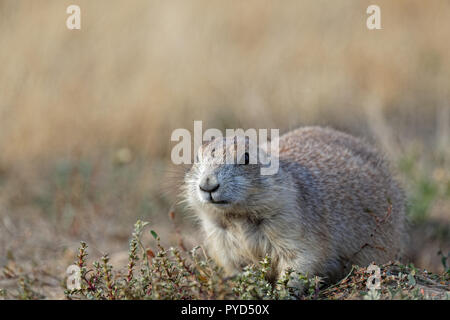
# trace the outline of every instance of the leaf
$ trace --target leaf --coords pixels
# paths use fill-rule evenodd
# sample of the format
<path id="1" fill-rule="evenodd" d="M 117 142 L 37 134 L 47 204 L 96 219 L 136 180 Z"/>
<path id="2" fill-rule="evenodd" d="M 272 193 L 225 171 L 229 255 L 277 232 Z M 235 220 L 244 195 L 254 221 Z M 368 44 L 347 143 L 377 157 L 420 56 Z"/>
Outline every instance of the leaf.
<path id="1" fill-rule="evenodd" d="M 152 235 L 154 238 L 154 239 L 158 239 L 158 237 L 157 233 L 153 230 L 150 231 Z"/>

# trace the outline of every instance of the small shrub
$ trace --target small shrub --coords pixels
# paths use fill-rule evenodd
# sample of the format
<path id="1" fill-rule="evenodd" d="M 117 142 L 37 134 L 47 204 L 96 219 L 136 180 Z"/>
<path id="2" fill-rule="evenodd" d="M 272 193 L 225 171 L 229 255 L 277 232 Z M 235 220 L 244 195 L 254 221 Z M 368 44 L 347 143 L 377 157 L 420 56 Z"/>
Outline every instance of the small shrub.
<path id="1" fill-rule="evenodd" d="M 243 272 L 231 278 L 224 277 L 223 271 L 208 257 L 202 247 L 198 246 L 189 251 L 173 247 L 166 249 L 161 245 L 159 236 L 152 230 L 150 231 L 156 242 L 156 252 L 143 244 L 141 237 L 147 226 L 147 222 L 137 221 L 130 243 L 128 263 L 125 271 L 115 271 L 109 263 L 109 256 L 105 255 L 89 267 L 87 261 L 87 243 L 81 243 L 75 264 L 80 268 L 81 282 L 79 289 L 65 290 L 65 295 L 69 299 L 248 299 L 421 299 L 448 298 L 449 274 L 435 275 L 417 269 L 411 265 L 407 266 L 397 263 L 392 263 L 380 266 L 382 287 L 378 290 L 367 290 L 366 285 L 369 275 L 366 269 L 355 265 L 346 277 L 336 284 L 326 287 L 319 277 L 308 277 L 288 269 L 275 283 L 270 282 L 267 276 L 271 271 L 271 262 L 269 257 L 265 257 L 258 265 L 248 265 Z"/>

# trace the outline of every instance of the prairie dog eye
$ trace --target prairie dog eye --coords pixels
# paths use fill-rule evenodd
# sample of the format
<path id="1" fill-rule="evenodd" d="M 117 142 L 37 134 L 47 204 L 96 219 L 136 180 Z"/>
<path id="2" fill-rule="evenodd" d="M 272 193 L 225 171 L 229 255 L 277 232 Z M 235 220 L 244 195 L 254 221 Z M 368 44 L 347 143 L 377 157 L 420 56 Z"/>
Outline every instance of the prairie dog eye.
<path id="1" fill-rule="evenodd" d="M 245 152 L 243 156 L 240 159 L 237 164 L 242 165 L 248 165 L 250 162 L 250 156 L 248 152 Z"/>
<path id="2" fill-rule="evenodd" d="M 249 158 L 249 153 L 247 152 L 245 152 L 244 156 L 244 160 L 245 160 L 244 164 L 247 165 L 249 164 L 250 156 Z"/>

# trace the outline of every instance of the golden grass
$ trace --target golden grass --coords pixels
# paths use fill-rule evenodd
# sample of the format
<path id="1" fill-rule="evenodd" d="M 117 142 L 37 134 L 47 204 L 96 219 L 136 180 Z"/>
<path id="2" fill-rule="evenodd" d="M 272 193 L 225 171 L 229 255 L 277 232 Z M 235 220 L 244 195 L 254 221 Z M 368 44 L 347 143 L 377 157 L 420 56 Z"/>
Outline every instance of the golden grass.
<path id="1" fill-rule="evenodd" d="M 436 128 L 436 111 L 448 107 L 450 80 L 450 5 L 445 1 L 434 1 L 424 5 L 422 1 L 380 1 L 383 31 L 369 31 L 365 26 L 367 1 L 343 1 L 330 3 L 326 1 L 212 1 L 206 0 L 184 1 L 78 1 L 82 11 L 82 31 L 70 31 L 65 27 L 66 7 L 72 2 L 55 0 L 42 2 L 3 0 L 0 5 L 0 66 L 0 131 L 1 159 L 6 163 L 64 154 L 76 150 L 87 151 L 106 146 L 130 146 L 140 152 L 154 156 L 165 155 L 170 147 L 169 134 L 176 127 L 192 128 L 193 119 L 203 120 L 208 127 L 277 127 L 284 131 L 302 124 L 314 123 L 329 124 L 365 135 L 374 134 L 367 130 L 372 108 L 383 111 L 383 117 L 394 118 L 396 134 L 402 136 L 417 130 L 419 140 Z"/>

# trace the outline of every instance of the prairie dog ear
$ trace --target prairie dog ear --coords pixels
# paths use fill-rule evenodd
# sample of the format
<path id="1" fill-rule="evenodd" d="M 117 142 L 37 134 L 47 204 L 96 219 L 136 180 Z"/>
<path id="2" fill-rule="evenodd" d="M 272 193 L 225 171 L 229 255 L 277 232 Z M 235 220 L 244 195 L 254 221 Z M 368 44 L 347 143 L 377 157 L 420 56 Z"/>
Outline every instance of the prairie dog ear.
<path id="1" fill-rule="evenodd" d="M 258 155 L 260 158 L 260 160 L 270 160 L 271 156 L 271 141 L 269 140 L 259 145 Z"/>
<path id="2" fill-rule="evenodd" d="M 214 141 L 215 138 L 213 136 L 213 138 L 203 141 L 202 142 L 202 143 L 201 147 L 205 147 L 207 146 Z"/>
<path id="3" fill-rule="evenodd" d="M 201 145 L 197 150 L 195 157 L 195 162 L 198 163 L 202 161 L 203 155 L 202 157 L 203 153 L 203 145 Z"/>
<path id="4" fill-rule="evenodd" d="M 210 143 L 214 141 L 215 138 L 212 138 L 206 141 L 202 141 L 202 143 L 199 147 L 197 151 L 196 158 L 197 163 L 203 159 L 203 155 L 206 148 Z"/>

